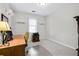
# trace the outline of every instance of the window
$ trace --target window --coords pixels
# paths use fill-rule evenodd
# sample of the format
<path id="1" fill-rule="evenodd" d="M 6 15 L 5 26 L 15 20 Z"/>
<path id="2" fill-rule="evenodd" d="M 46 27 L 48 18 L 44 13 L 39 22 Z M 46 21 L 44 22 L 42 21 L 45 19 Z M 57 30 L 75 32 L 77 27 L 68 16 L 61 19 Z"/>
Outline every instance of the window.
<path id="1" fill-rule="evenodd" d="M 35 19 L 29 19 L 29 32 L 33 33 L 37 32 L 37 20 Z"/>

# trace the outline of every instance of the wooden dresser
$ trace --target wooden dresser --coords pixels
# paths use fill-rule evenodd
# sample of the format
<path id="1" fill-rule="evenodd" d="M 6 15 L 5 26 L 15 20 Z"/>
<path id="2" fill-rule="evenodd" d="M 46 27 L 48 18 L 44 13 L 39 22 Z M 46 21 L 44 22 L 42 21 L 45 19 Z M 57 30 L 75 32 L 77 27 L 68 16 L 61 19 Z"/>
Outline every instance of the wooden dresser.
<path id="1" fill-rule="evenodd" d="M 0 45 L 0 55 L 7 56 L 24 56 L 25 54 L 25 50 L 26 44 L 23 36 L 16 36 L 13 40 L 9 41 L 10 45 L 8 46 Z"/>

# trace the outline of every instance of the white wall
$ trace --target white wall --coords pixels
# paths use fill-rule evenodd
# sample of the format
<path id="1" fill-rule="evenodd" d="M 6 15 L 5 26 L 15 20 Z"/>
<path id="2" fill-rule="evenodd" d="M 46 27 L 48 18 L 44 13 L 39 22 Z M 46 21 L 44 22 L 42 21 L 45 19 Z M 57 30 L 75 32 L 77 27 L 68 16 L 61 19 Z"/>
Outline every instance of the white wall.
<path id="1" fill-rule="evenodd" d="M 13 23 L 12 28 L 14 36 L 15 35 L 21 35 L 28 31 L 28 22 L 29 18 L 36 18 L 38 23 L 37 26 L 38 24 L 38 28 L 37 28 L 40 35 L 40 39 L 45 39 L 45 21 L 44 17 L 40 16 L 41 15 L 36 15 L 22 12 L 15 12 L 14 15 L 13 19 Z M 17 22 L 23 22 L 25 24 L 19 23 Z"/>
<path id="2" fill-rule="evenodd" d="M 78 40 L 77 27 L 77 23 L 75 19 L 73 17 L 77 15 L 79 15 L 79 7 L 75 5 L 76 6 L 72 5 L 67 5 L 69 6 L 64 6 L 60 8 L 59 8 L 53 12 L 50 16 L 47 17 L 46 24 L 47 32 L 46 30 L 47 34 L 47 44 L 44 45 L 49 46 L 46 48 L 49 48 L 50 52 L 54 53 L 52 51 L 56 49 L 56 50 L 59 49 L 60 48 L 60 50 L 58 51 L 65 51 L 64 53 L 65 54 L 63 55 L 68 55 L 68 54 L 68 53 L 65 53 L 65 52 L 68 52 L 69 51 L 73 53 L 70 53 L 69 55 L 75 55 L 76 53 L 77 52 L 74 53 L 72 52 L 72 49 L 75 49 L 78 47 Z M 62 47 L 57 48 L 57 47 L 56 45 L 53 49 L 54 44 L 53 46 L 53 42 L 58 43 L 59 46 L 62 45 L 68 47 L 68 49 L 68 50 L 65 50 L 64 47 Z M 60 53 L 55 55 L 62 55 L 64 54 L 62 53 L 58 52 Z M 49 41 L 50 43 L 48 43 L 48 39 Z M 71 50 L 69 50 L 69 48 L 71 48 Z M 54 52 L 57 53 L 57 51 Z M 51 45 L 49 44 L 51 43 Z M 51 48 L 49 47 L 51 46 Z"/>
<path id="3" fill-rule="evenodd" d="M 8 4 L 6 3 L 0 3 L 0 14 L 5 12 L 5 8 L 6 9 L 10 8 Z M 0 18 L 1 20 L 1 16 Z"/>

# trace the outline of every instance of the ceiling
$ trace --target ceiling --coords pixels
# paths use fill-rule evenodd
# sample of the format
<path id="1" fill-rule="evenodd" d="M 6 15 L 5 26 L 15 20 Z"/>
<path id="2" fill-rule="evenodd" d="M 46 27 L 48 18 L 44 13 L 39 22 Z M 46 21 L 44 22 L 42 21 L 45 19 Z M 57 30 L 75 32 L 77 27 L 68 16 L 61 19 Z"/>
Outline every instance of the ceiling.
<path id="1" fill-rule="evenodd" d="M 43 16 L 47 16 L 54 12 L 55 10 L 59 10 L 57 9 L 64 6 L 72 5 L 76 5 L 77 4 L 70 3 L 72 4 L 64 3 L 49 3 L 45 6 L 40 6 L 39 3 L 10 3 L 11 8 L 15 11 L 26 12 L 36 14 Z M 36 11 L 37 12 L 32 12 L 32 11 Z M 77 6 L 78 5 L 79 5 L 78 3 Z"/>

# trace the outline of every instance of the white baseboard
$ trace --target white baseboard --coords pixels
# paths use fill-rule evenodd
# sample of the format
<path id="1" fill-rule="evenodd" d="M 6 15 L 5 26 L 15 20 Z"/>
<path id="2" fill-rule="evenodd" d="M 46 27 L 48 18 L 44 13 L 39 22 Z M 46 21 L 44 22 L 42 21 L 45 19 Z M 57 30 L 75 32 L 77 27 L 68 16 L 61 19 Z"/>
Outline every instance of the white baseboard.
<path id="1" fill-rule="evenodd" d="M 54 40 L 49 40 L 50 42 L 54 42 L 63 46 L 70 48 L 74 50 L 78 49 L 76 48 L 71 46 L 58 41 Z M 48 40 L 48 39 L 47 38 L 47 40 Z"/>
<path id="2" fill-rule="evenodd" d="M 41 45 L 46 49 L 54 56 L 77 56 L 77 51 L 74 49 L 77 49 L 73 47 L 60 42 L 54 40 L 50 40 L 46 39 L 44 40 L 43 40 Z M 61 51 L 62 51 L 62 52 L 61 53 Z"/>

